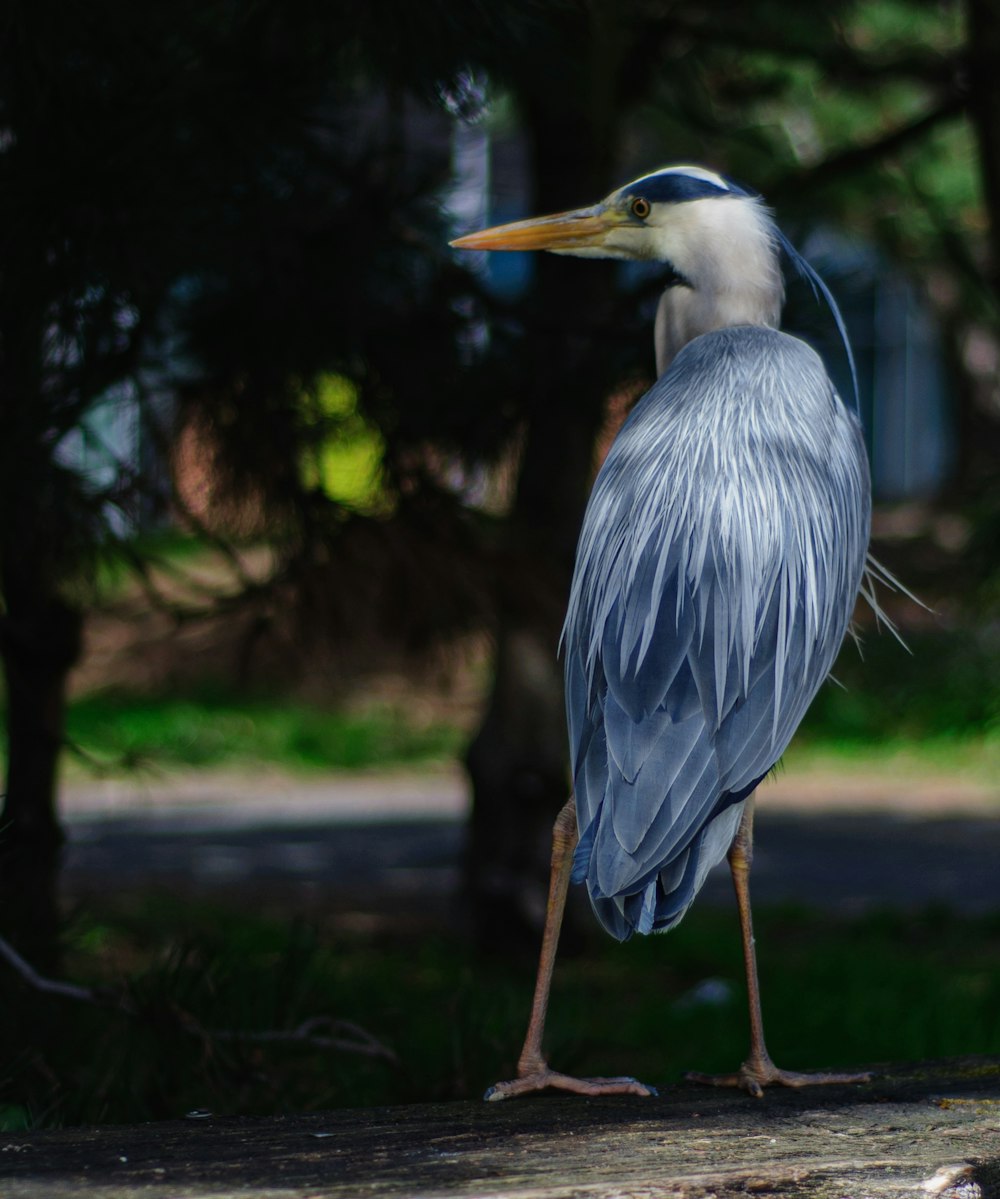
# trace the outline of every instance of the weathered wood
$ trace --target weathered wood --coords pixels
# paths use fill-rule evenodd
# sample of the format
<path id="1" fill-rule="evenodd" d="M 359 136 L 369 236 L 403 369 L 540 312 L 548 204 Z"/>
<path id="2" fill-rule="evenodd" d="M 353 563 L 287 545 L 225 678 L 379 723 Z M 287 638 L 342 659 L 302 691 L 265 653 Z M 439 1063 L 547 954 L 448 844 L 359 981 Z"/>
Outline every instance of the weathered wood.
<path id="1" fill-rule="evenodd" d="M 681 1084 L 656 1099 L 539 1097 L 497 1104 L 465 1103 L 347 1111 L 263 1119 L 217 1118 L 0 1136 L 0 1194 L 5 1199 L 131 1199 L 152 1195 L 170 1199 L 291 1199 L 342 1199 L 418 1197 L 544 1199 L 701 1199 L 775 1195 L 838 1199 L 942 1196 L 946 1199 L 1000 1198 L 1000 1059 L 977 1059 L 884 1069 L 870 1085 L 768 1093 L 764 1099 Z"/>

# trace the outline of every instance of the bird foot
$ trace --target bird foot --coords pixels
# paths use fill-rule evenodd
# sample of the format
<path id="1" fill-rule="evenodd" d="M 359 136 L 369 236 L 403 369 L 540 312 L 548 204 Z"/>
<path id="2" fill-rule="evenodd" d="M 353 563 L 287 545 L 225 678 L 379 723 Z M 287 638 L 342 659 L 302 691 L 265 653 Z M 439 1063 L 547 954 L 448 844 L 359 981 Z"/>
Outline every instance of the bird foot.
<path id="1" fill-rule="evenodd" d="M 872 1073 L 829 1073 L 825 1072 L 803 1073 L 780 1070 L 766 1055 L 759 1058 L 752 1057 L 743 1063 L 736 1073 L 716 1075 L 690 1071 L 684 1075 L 686 1080 L 703 1084 L 722 1087 L 739 1087 L 756 1098 L 762 1098 L 764 1086 L 777 1085 L 796 1088 L 818 1085 L 851 1084 L 868 1082 L 872 1077 Z"/>
<path id="2" fill-rule="evenodd" d="M 627 1076 L 607 1078 L 578 1078 L 553 1071 L 544 1065 L 512 1080 L 498 1083 L 488 1088 L 484 1095 L 484 1101 L 494 1102 L 549 1088 L 553 1088 L 587 1096 L 595 1096 L 613 1094 L 629 1094 L 646 1097 L 658 1094 L 654 1088 Z"/>

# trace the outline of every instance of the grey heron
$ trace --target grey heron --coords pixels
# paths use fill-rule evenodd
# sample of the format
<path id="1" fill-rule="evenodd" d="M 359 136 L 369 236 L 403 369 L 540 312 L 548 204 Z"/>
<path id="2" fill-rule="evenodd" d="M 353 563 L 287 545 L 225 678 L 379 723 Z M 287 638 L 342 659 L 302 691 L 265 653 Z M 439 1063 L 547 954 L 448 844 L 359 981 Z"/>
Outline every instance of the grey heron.
<path id="1" fill-rule="evenodd" d="M 542 1052 L 542 1037 L 556 947 L 569 882 L 585 882 L 599 922 L 617 939 L 670 929 L 682 919 L 712 867 L 728 855 L 739 911 L 750 1012 L 750 1055 L 733 1075 L 688 1075 L 701 1082 L 739 1086 L 760 1097 L 763 1086 L 865 1081 L 867 1074 L 798 1074 L 775 1067 L 764 1042 L 749 896 L 754 793 L 786 748 L 841 646 L 861 586 L 870 532 L 870 480 L 859 421 L 838 395 L 819 356 L 806 343 L 779 330 L 783 299 L 782 250 L 822 289 L 848 345 L 833 298 L 790 246 L 761 199 L 713 172 L 696 166 L 671 166 L 634 180 L 591 208 L 499 226 L 460 238 L 452 245 L 474 250 L 545 250 L 572 255 L 664 263 L 667 281 L 655 318 L 656 382 L 630 412 L 596 478 L 580 534 L 562 644 L 573 793 L 555 824 L 547 919 L 529 1028 L 515 1079 L 492 1087 L 486 1097 L 498 1099 L 551 1086 L 586 1094 L 651 1092 L 632 1078 L 578 1079 L 551 1070 Z"/>

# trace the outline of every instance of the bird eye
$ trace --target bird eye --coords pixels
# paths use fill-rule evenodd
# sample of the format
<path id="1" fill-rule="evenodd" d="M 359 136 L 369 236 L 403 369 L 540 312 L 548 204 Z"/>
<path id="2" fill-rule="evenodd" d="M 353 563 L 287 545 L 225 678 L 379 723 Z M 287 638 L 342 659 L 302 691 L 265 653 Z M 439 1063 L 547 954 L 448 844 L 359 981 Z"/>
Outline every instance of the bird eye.
<path id="1" fill-rule="evenodd" d="M 645 220 L 650 215 L 651 209 L 651 205 L 649 201 L 642 197 L 636 197 L 631 200 L 630 207 L 630 211 L 633 216 L 641 220 Z"/>

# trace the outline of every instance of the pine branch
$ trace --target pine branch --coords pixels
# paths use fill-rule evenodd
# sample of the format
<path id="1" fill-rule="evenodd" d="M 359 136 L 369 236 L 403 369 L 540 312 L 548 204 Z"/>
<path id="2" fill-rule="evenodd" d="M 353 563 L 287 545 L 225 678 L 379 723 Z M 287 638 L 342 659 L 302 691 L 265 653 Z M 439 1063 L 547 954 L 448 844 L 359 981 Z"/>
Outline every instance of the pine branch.
<path id="1" fill-rule="evenodd" d="M 170 1007 L 171 1014 L 178 1027 L 189 1034 L 208 1041 L 267 1043 L 301 1043 L 317 1049 L 351 1053 L 385 1060 L 395 1065 L 399 1062 L 397 1055 L 366 1030 L 353 1022 L 325 1016 L 310 1017 L 291 1030 L 237 1030 L 204 1028 L 190 1014 Z M 0 955 L 30 988 L 40 993 L 115 1010 L 140 1020 L 143 1014 L 123 995 L 113 996 L 95 989 L 44 977 L 14 949 L 6 939 L 0 936 Z M 328 1033 L 319 1033 L 319 1029 L 328 1029 Z"/>
<path id="2" fill-rule="evenodd" d="M 4 938 L 0 937 L 0 955 L 30 987 L 42 993 L 55 995 L 72 1000 L 104 1005 L 105 1001 L 92 989 L 73 984 L 46 978 L 38 973 Z"/>
<path id="3" fill-rule="evenodd" d="M 814 166 L 799 171 L 769 186 L 767 192 L 769 201 L 777 203 L 780 199 L 794 194 L 800 197 L 803 191 L 813 191 L 834 183 L 842 182 L 846 177 L 863 171 L 891 156 L 926 134 L 938 125 L 962 114 L 966 107 L 966 97 L 957 91 L 947 95 L 936 105 L 913 120 L 897 126 L 879 137 L 831 155 Z"/>
<path id="4" fill-rule="evenodd" d="M 696 41 L 711 48 L 735 49 L 744 55 L 748 50 L 763 53 L 780 59 L 813 63 L 827 75 L 840 81 L 883 87 L 888 80 L 905 79 L 932 85 L 947 85 L 953 82 L 963 66 L 960 54 L 942 54 L 922 46 L 911 46 L 897 52 L 873 53 L 856 49 L 840 38 L 834 36 L 827 42 L 796 42 L 788 36 L 775 37 L 772 29 L 748 22 L 743 26 L 729 30 L 721 28 L 710 11 L 706 11 L 703 19 L 674 15 L 670 19 L 670 35 Z"/>

